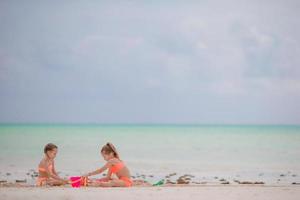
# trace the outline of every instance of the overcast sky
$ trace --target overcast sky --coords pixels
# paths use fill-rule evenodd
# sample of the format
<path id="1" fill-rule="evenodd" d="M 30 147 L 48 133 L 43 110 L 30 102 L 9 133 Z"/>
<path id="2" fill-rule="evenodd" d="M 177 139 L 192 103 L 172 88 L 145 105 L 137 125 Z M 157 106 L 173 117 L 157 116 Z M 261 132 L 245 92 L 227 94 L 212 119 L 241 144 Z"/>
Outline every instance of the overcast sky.
<path id="1" fill-rule="evenodd" d="M 71 1 L 47 1 L 22 1 L 0 0 L 0 122 L 7 123 L 160 123 L 241 124 L 300 124 L 300 1 L 285 0 L 187 1 Z"/>

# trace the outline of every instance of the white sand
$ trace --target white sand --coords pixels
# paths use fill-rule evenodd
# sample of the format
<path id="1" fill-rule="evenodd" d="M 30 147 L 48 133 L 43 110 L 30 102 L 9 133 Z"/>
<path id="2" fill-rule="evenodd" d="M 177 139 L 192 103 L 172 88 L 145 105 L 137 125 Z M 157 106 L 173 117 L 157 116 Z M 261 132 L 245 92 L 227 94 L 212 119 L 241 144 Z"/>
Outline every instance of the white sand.
<path id="1" fill-rule="evenodd" d="M 46 199 L 62 199 L 66 200 L 71 199 L 89 199 L 87 200 L 95 199 L 108 200 L 117 199 L 144 200 L 153 199 L 157 200 L 174 199 L 209 199 L 218 200 L 216 199 L 229 200 L 255 200 L 300 200 L 300 186 L 232 186 L 202 186 L 194 187 L 189 186 L 185 187 L 144 187 L 122 188 L 78 188 L 80 189 L 58 187 L 48 188 L 36 188 L 32 187 L 26 188 L 0 188 L 0 200 L 13 199 L 18 199 L 22 200 L 27 199 L 33 200 Z"/>

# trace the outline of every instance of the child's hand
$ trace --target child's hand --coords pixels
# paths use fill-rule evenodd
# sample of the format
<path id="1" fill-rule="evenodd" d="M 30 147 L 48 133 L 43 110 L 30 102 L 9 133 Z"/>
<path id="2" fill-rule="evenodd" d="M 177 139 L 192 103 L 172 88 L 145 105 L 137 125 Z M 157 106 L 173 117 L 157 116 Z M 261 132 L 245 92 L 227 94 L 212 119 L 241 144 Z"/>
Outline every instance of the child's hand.
<path id="1" fill-rule="evenodd" d="M 64 184 L 71 184 L 72 181 L 67 179 L 65 179 L 63 180 Z"/>

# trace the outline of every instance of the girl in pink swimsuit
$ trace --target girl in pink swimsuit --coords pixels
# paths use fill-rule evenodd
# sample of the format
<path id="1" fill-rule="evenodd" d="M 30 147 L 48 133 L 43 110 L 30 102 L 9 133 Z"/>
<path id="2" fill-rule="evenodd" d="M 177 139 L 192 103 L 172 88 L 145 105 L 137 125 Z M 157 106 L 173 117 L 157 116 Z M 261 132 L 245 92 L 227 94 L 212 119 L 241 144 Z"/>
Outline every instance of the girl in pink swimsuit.
<path id="1" fill-rule="evenodd" d="M 65 180 L 59 177 L 55 169 L 54 164 L 54 158 L 56 157 L 57 151 L 57 146 L 51 143 L 48 143 L 44 148 L 44 152 L 45 156 L 41 161 L 39 164 L 38 169 L 39 173 L 37 181 L 37 186 L 52 185 L 60 185 L 67 184 L 69 180 Z"/>
<path id="2" fill-rule="evenodd" d="M 120 160 L 119 155 L 116 149 L 113 144 L 109 143 L 107 143 L 107 144 L 103 146 L 101 150 L 101 154 L 107 163 L 101 168 L 87 174 L 83 176 L 85 177 L 92 176 L 103 172 L 108 169 L 107 177 L 93 181 L 89 180 L 88 182 L 88 186 L 92 186 L 97 187 L 97 186 L 104 187 L 128 187 L 132 186 L 132 182 L 129 170 L 127 168 L 122 160 Z M 114 174 L 119 178 L 115 179 L 112 179 L 112 174 Z"/>

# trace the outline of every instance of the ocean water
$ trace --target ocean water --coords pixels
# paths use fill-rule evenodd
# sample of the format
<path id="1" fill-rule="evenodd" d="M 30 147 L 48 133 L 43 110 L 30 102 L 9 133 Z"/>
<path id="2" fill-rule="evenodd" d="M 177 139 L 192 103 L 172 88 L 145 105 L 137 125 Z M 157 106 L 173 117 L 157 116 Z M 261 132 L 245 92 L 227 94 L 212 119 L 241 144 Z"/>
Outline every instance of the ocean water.
<path id="1" fill-rule="evenodd" d="M 50 142 L 55 143 L 58 147 L 58 154 L 55 161 L 57 171 L 64 177 L 82 174 L 98 168 L 105 164 L 100 154 L 100 148 L 108 141 L 113 143 L 119 152 L 123 161 L 127 164 L 133 176 L 152 182 L 162 179 L 166 179 L 166 175 L 176 173 L 176 175 L 169 177 L 170 181 L 175 181 L 179 176 L 187 174 L 191 176 L 190 183 L 215 184 L 221 183 L 220 179 L 225 179 L 234 185 L 238 181 L 261 181 L 271 185 L 287 185 L 300 182 L 300 126 L 226 125 L 0 125 L 0 180 L 14 181 L 16 179 L 25 179 L 30 183 L 34 183 L 35 177 L 31 176 L 43 156 L 44 145 Z"/>

